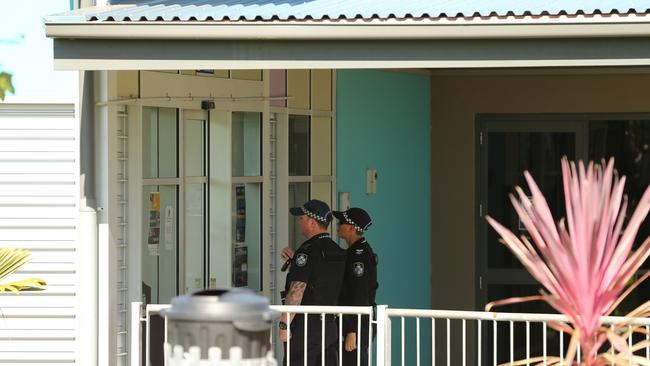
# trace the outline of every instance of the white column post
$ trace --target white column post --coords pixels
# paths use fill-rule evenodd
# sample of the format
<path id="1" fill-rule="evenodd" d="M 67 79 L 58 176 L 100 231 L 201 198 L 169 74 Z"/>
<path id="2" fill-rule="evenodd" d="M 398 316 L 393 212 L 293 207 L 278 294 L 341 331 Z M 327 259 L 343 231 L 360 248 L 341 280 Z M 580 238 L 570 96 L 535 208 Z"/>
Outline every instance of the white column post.
<path id="1" fill-rule="evenodd" d="M 376 350 L 377 354 L 376 356 L 377 366 L 385 366 L 390 364 L 390 362 L 387 362 L 387 357 L 389 345 L 388 343 L 389 339 L 387 335 L 387 324 L 388 316 L 386 312 L 387 308 L 387 305 L 377 305 L 376 310 L 377 332 L 377 345 Z"/>

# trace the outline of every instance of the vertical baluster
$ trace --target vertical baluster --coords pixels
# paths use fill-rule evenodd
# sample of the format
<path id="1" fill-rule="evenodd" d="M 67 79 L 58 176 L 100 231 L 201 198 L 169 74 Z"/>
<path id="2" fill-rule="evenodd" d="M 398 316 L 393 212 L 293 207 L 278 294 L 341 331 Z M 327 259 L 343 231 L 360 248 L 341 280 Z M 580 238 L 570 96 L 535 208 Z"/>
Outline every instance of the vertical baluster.
<path id="1" fill-rule="evenodd" d="M 342 330 L 343 326 L 343 316 L 340 312 L 339 314 L 339 361 L 339 365 L 343 365 L 342 361 L 343 347 L 344 342 Z"/>
<path id="2" fill-rule="evenodd" d="M 466 366 L 466 320 L 462 318 L 462 366 Z"/>
<path id="3" fill-rule="evenodd" d="M 371 309 L 371 313 L 368 317 L 368 350 L 367 348 L 368 356 L 368 365 L 372 365 L 373 363 L 373 352 L 372 354 L 373 347 L 372 343 L 373 335 L 373 330 L 372 326 L 373 322 L 373 312 Z"/>
<path id="4" fill-rule="evenodd" d="M 481 366 L 481 319 L 478 319 L 476 325 L 477 330 L 478 334 L 478 345 L 476 348 L 476 356 L 478 360 L 477 366 Z"/>
<path id="5" fill-rule="evenodd" d="M 447 350 L 447 366 L 451 366 L 450 345 L 450 320 L 448 317 L 446 320 L 446 336 L 447 340 L 446 344 Z"/>
<path id="6" fill-rule="evenodd" d="M 321 366 L 325 366 L 325 318 L 326 314 L 325 313 L 321 313 Z"/>
<path id="7" fill-rule="evenodd" d="M 357 333 L 356 342 L 357 366 L 360 366 L 360 358 L 361 350 L 360 352 L 361 334 L 361 314 L 357 314 Z"/>
<path id="8" fill-rule="evenodd" d="M 285 357 L 287 361 L 287 366 L 290 366 L 290 337 L 292 336 L 290 331 L 290 327 L 288 326 L 288 328 L 286 331 L 287 337 L 286 348 L 286 352 Z M 290 313 L 288 312 L 287 311 L 286 316 L 285 323 L 288 325 L 290 324 Z"/>
<path id="9" fill-rule="evenodd" d="M 526 358 L 529 359 L 530 359 L 530 322 L 528 321 L 526 321 Z M 530 364 L 527 360 L 527 365 L 529 366 Z"/>
<path id="10" fill-rule="evenodd" d="M 495 320 L 493 320 L 493 366 L 497 366 L 497 321 Z"/>
<path id="11" fill-rule="evenodd" d="M 432 350 L 431 354 L 432 362 L 432 366 L 435 366 L 436 358 L 436 353 L 435 351 L 436 347 L 436 342 L 435 323 L 435 318 L 431 318 L 432 334 Z"/>
<path id="12" fill-rule="evenodd" d="M 303 327 L 304 331 L 303 338 L 303 343 L 304 361 L 305 366 L 307 363 L 307 349 L 308 339 L 307 341 L 308 333 L 308 315 L 309 314 L 305 313 L 303 314 L 304 318 L 304 323 Z"/>
<path id="13" fill-rule="evenodd" d="M 420 318 L 416 316 L 416 362 L 416 366 L 420 366 Z"/>
<path id="14" fill-rule="evenodd" d="M 403 316 L 401 318 L 401 362 L 402 366 L 405 366 L 405 320 Z"/>

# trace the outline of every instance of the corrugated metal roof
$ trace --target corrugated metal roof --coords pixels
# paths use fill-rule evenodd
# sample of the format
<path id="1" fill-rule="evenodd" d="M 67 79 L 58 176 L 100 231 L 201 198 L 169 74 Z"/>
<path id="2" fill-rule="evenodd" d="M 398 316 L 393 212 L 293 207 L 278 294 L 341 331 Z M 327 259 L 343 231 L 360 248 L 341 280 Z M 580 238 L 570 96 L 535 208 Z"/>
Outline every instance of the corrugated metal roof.
<path id="1" fill-rule="evenodd" d="M 645 14 L 650 12 L 650 1 L 618 0 L 488 0 L 153 0 L 143 1 L 113 0 L 110 7 L 81 9 L 47 17 L 45 21 L 52 22 L 119 21 L 241 21 L 306 20 L 383 19 L 419 19 L 471 17 L 539 16 L 613 14 Z"/>

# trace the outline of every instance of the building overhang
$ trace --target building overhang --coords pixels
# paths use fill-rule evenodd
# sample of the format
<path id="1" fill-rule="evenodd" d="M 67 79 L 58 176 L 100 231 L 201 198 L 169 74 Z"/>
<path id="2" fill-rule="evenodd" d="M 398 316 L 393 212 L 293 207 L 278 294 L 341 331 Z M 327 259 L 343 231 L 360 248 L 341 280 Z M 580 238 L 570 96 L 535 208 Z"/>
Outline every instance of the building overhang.
<path id="1" fill-rule="evenodd" d="M 46 35 L 54 39 L 54 64 L 56 69 L 103 70 L 211 69 L 388 68 L 484 68 L 650 66 L 650 15 L 638 14 L 631 16 L 550 17 L 503 17 L 439 19 L 363 19 L 340 21 L 127 21 L 103 21 L 64 17 L 48 17 L 45 22 Z"/>

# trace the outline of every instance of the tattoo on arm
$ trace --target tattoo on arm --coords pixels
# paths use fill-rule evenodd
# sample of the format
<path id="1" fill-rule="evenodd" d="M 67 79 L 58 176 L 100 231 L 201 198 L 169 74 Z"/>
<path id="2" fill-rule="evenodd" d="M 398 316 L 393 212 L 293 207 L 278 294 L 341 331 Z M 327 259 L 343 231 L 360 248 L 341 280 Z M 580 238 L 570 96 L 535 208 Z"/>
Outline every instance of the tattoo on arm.
<path id="1" fill-rule="evenodd" d="M 305 282 L 297 281 L 293 281 L 290 286 L 290 288 L 285 300 L 286 305 L 300 305 L 307 285 Z"/>
<path id="2" fill-rule="evenodd" d="M 285 299 L 285 305 L 300 305 L 307 285 L 307 283 L 299 281 L 293 281 L 290 286 L 289 291 Z M 288 325 L 292 320 L 295 315 L 296 314 L 292 313 L 289 318 Z M 281 319 L 287 319 L 286 313 L 283 313 Z"/>

